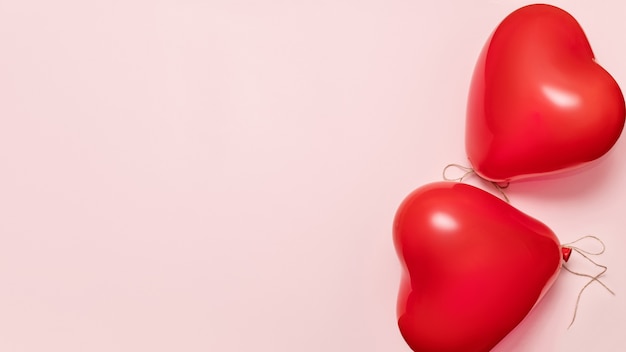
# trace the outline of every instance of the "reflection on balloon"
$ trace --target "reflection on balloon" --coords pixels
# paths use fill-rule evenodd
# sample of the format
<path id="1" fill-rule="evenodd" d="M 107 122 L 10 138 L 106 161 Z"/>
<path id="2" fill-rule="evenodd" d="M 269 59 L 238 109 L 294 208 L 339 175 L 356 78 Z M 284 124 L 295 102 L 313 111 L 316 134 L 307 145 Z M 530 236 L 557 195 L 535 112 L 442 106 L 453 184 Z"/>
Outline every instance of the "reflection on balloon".
<path id="1" fill-rule="evenodd" d="M 548 85 L 543 85 L 541 88 L 544 94 L 552 104 L 564 109 L 570 108 L 574 108 L 578 107 L 581 103 L 581 98 L 576 93 L 572 92 L 565 91 L 559 88 Z"/>

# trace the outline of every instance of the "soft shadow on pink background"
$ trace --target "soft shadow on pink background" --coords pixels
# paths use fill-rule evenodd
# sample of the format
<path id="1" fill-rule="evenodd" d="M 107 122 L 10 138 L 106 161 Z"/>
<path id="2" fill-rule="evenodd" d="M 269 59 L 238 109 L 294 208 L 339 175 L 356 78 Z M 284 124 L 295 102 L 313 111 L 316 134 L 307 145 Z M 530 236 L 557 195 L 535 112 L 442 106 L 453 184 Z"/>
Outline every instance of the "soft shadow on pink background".
<path id="1" fill-rule="evenodd" d="M 463 135 L 466 95 L 474 62 L 488 35 L 507 14 L 528 2 L 516 1 L 171 1 L 61 1 L 0 1 L 0 350 L 16 352 L 53 351 L 409 351 L 396 328 L 395 302 L 400 270 L 391 239 L 391 224 L 396 207 L 407 193 L 424 183 L 440 180 L 444 165 L 465 162 Z M 601 237 L 609 249 L 598 261 L 610 267 L 603 281 L 618 293 L 614 297 L 595 284 L 584 293 L 575 325 L 567 331 L 577 293 L 587 281 L 565 273 L 524 322 L 497 347 L 496 351 L 621 351 L 625 345 L 626 268 L 623 204 L 626 200 L 626 146 L 621 140 L 610 154 L 594 166 L 570 175 L 510 186 L 512 204 L 549 225 L 565 243 L 590 233 Z M 599 61 L 622 85 L 626 84 L 625 2 L 562 1 L 552 3 L 572 13 L 584 27 Z M 574 257 L 577 269 L 591 273 L 595 268 Z"/>

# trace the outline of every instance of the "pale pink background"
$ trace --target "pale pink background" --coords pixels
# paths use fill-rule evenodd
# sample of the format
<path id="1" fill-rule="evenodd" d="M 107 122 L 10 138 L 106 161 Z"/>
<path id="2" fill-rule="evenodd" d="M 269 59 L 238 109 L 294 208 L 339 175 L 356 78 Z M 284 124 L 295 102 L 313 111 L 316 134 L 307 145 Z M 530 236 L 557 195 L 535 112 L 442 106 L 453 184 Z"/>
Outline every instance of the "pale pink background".
<path id="1" fill-rule="evenodd" d="M 0 352 L 64 351 L 278 351 L 282 352 L 409 351 L 396 328 L 395 303 L 400 270 L 391 239 L 391 220 L 402 198 L 417 186 L 441 179 L 441 169 L 450 162 L 464 163 L 464 113 L 468 86 L 475 59 L 490 32 L 508 14 L 527 1 L 380 1 L 202 1 L 198 0 L 52 1 L 4 0 L 0 2 Z M 600 235 L 609 249 L 598 260 L 610 267 L 603 281 L 618 293 L 614 298 L 597 284 L 585 291 L 575 325 L 567 331 L 576 297 L 587 280 L 565 273 L 523 324 L 498 345 L 496 351 L 623 351 L 626 345 L 626 257 L 622 251 L 626 246 L 626 144 L 622 138 L 607 157 L 575 175 L 512 185 L 508 193 L 514 205 L 549 225 L 565 243 L 587 234 Z M 599 62 L 626 87 L 626 1 L 553 1 L 575 16 L 586 30 Z M 572 265 L 581 271 L 594 272 L 594 268 L 575 256 Z"/>

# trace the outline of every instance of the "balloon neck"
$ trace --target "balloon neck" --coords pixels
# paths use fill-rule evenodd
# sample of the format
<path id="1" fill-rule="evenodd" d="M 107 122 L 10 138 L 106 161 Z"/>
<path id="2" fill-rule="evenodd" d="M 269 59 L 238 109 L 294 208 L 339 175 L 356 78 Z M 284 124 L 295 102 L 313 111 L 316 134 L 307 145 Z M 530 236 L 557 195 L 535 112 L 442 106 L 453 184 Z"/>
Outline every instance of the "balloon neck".
<path id="1" fill-rule="evenodd" d="M 562 257 L 565 262 L 567 262 L 569 259 L 571 255 L 572 249 L 569 247 L 562 247 Z"/>

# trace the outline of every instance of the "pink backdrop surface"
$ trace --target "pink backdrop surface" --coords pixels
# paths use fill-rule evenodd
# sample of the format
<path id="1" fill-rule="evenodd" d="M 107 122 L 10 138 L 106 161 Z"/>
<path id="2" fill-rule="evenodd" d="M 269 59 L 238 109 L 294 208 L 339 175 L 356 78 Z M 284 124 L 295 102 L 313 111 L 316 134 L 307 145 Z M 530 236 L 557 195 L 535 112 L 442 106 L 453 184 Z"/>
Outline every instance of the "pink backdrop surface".
<path id="1" fill-rule="evenodd" d="M 67 1 L 0 1 L 0 350 L 14 352 L 77 351 L 281 351 L 409 351 L 396 326 L 395 308 L 400 269 L 391 238 L 391 224 L 398 204 L 413 188 L 441 179 L 441 170 L 449 163 L 467 164 L 464 148 L 464 117 L 468 87 L 475 60 L 489 34 L 505 16 L 528 1 L 452 1 L 211 1 L 185 0 Z M 538 306 L 495 350 L 499 351 L 623 351 L 626 347 L 626 256 L 622 253 L 626 245 L 626 143 L 622 138 L 607 156 L 582 171 L 548 179 L 513 184 L 507 192 L 514 206 L 549 225 L 564 243 L 592 233 L 604 239 L 608 251 L 597 260 L 610 268 L 603 281 L 617 293 L 613 297 L 596 283 L 583 294 L 576 323 L 568 330 L 577 295 L 587 280 L 564 272 Z M 585 30 L 599 62 L 626 87 L 626 1 L 552 1 L 576 17 Z M 571 267 L 590 274 L 598 270 L 574 255 Z"/>

